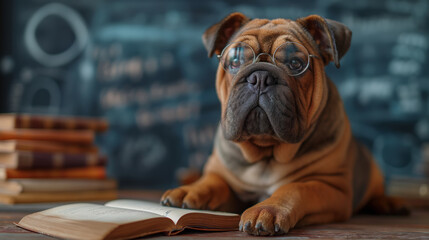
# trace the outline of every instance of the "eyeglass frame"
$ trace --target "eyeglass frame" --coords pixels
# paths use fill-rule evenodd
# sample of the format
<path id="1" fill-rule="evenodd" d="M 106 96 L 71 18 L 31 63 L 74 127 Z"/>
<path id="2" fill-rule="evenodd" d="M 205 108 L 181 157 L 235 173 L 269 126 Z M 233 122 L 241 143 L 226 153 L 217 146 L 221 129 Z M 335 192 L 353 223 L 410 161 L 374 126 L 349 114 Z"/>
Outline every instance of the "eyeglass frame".
<path id="1" fill-rule="evenodd" d="M 225 46 L 220 55 L 216 55 L 219 61 L 221 62 L 221 58 L 223 55 L 226 49 L 233 44 L 242 43 L 248 46 L 252 51 L 253 55 L 253 59 L 252 63 L 251 63 L 246 66 L 249 66 L 255 63 L 258 58 L 262 55 L 266 55 L 270 57 L 272 62 L 271 64 L 273 64 L 278 67 L 276 60 L 275 55 L 276 54 L 278 49 L 284 45 L 289 43 L 298 44 L 300 45 L 307 51 L 308 55 L 307 64 L 306 66 L 300 73 L 292 75 L 288 73 L 289 76 L 298 76 L 306 72 L 310 64 L 310 57 L 319 58 L 318 56 L 309 53 L 306 47 L 300 43 L 296 42 L 288 41 L 283 43 L 279 46 L 276 49 L 272 56 L 271 54 L 262 52 L 257 55 L 256 54 L 254 49 L 248 44 L 244 42 L 239 41 L 237 42 L 232 42 Z M 224 64 L 222 64 L 222 68 L 230 74 L 233 75 L 237 75 L 229 72 L 231 71 L 225 69 Z"/>

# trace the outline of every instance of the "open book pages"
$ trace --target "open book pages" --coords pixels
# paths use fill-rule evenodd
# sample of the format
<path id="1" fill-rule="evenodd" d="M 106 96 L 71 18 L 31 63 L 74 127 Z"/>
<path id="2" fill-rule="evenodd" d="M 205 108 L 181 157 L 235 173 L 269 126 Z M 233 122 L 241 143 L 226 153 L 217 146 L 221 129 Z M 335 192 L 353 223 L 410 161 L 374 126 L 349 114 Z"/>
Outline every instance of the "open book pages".
<path id="1" fill-rule="evenodd" d="M 30 214 L 22 218 L 17 225 L 23 228 L 33 231 L 57 237 L 69 239 L 90 239 L 95 240 L 118 239 L 128 239 L 163 232 L 169 234 L 176 234 L 187 228 L 200 230 L 213 231 L 228 231 L 237 230 L 240 216 L 236 214 L 212 211 L 205 211 L 184 209 L 161 206 L 157 203 L 133 200 L 115 200 L 103 205 L 84 203 L 69 204 Z"/>
<path id="2" fill-rule="evenodd" d="M 132 210 L 112 207 L 107 207 L 102 205 L 83 203 L 72 204 L 64 205 L 28 215 L 22 218 L 17 225 L 23 228 L 36 232 L 56 237 L 68 239 L 84 239 L 93 240 L 116 239 L 129 239 L 156 233 L 163 232 L 169 232 L 174 229 L 174 223 L 169 219 L 153 213 Z"/>
<path id="3" fill-rule="evenodd" d="M 119 199 L 121 200 L 114 200 L 109 202 L 105 204 L 105 206 L 122 208 L 126 209 L 130 209 L 154 213 L 162 216 L 170 218 L 176 224 L 178 224 L 180 219 L 185 215 L 194 213 L 199 215 L 204 214 L 219 216 L 227 216 L 231 217 L 235 216 L 239 216 L 238 214 L 222 212 L 214 211 L 195 210 L 170 207 L 163 206 L 158 203 L 142 201 L 134 200 Z"/>
<path id="4" fill-rule="evenodd" d="M 50 209 L 44 211 L 44 215 L 55 216 L 61 218 L 67 215 L 67 219 L 74 220 L 81 220 L 114 223 L 121 224 L 158 217 L 160 217 L 159 215 L 150 213 L 146 213 L 142 214 L 142 212 L 134 211 L 129 210 L 121 208 L 121 209 L 113 207 L 107 208 L 102 205 L 93 204 L 85 203 L 79 203 L 75 204 L 71 204 L 58 207 Z"/>

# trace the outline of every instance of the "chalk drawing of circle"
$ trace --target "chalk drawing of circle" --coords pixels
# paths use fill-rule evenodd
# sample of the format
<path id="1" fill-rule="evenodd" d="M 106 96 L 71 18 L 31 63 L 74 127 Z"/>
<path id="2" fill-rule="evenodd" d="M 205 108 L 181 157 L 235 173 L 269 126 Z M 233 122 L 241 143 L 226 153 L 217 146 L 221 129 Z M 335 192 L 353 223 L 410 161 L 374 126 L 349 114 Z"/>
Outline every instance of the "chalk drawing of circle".
<path id="1" fill-rule="evenodd" d="M 27 89 L 24 96 L 25 100 L 23 101 L 24 103 L 25 110 L 32 111 L 44 110 L 53 112 L 59 110 L 61 106 L 61 91 L 59 86 L 57 82 L 53 79 L 45 77 L 39 77 L 33 81 L 25 86 Z"/>
<path id="2" fill-rule="evenodd" d="M 30 18 L 25 28 L 24 37 L 25 46 L 32 57 L 41 64 L 50 67 L 57 67 L 68 63 L 78 56 L 84 49 L 88 41 L 88 30 L 82 17 L 73 9 L 63 4 L 57 3 L 52 3 L 44 6 L 37 10 Z M 73 32 L 76 37 L 74 42 L 70 46 L 69 48 L 62 52 L 55 54 L 46 53 L 39 44 L 36 38 L 36 31 L 41 21 L 50 16 L 55 16 L 64 19 L 70 26 Z"/>

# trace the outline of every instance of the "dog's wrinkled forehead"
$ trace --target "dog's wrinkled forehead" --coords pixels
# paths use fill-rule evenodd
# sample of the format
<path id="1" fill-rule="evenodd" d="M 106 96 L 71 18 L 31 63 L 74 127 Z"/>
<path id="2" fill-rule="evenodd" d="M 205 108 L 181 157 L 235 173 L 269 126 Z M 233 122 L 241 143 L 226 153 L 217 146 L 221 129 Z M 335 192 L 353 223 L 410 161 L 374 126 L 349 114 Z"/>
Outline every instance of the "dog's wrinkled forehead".
<path id="1" fill-rule="evenodd" d="M 211 57 L 215 54 L 219 55 L 226 46 L 241 36 L 246 36 L 250 39 L 253 35 L 253 42 L 259 45 L 268 45 L 268 48 L 272 48 L 271 44 L 267 44 L 267 42 L 276 44 L 280 34 L 289 34 L 291 39 L 282 39 L 288 41 L 299 42 L 308 48 L 310 46 L 318 51 L 318 55 L 325 65 L 329 64 L 332 60 L 337 67 L 341 67 L 339 61 L 346 52 L 350 46 L 352 33 L 346 26 L 341 23 L 321 17 L 317 15 L 312 15 L 295 20 L 281 19 L 270 20 L 264 19 L 251 19 L 241 13 L 236 12 L 229 15 L 217 23 L 208 28 L 204 33 L 202 37 L 203 43 L 208 52 L 208 56 Z M 264 52 L 268 52 L 265 48 Z"/>
<path id="2" fill-rule="evenodd" d="M 264 19 L 254 19 L 249 22 L 240 29 L 234 35 L 230 40 L 230 42 L 245 42 L 254 47 L 256 51 L 269 53 L 277 46 L 287 41 L 300 42 L 308 42 L 307 37 L 302 31 L 297 31 L 300 27 L 295 21 L 287 19 L 276 19 L 272 20 Z"/>

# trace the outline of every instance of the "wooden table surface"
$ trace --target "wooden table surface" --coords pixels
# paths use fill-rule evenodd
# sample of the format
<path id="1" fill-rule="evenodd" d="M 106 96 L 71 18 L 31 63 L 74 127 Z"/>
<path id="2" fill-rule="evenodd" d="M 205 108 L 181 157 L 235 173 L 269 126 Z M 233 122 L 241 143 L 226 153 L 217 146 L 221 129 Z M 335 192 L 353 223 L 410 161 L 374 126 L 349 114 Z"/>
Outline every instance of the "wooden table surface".
<path id="1" fill-rule="evenodd" d="M 294 229 L 286 235 L 279 237 L 271 237 L 268 239 L 408 239 L 429 239 L 429 200 L 427 203 L 414 208 L 411 216 L 404 217 L 361 215 L 356 215 L 347 222 L 305 227 L 304 228 Z M 54 239 L 54 238 L 39 234 L 30 232 L 15 226 L 12 222 L 17 222 L 24 216 L 33 212 L 64 204 L 63 202 L 56 204 L 27 204 L 11 206 L 5 205 L 0 205 L 0 239 L 29 240 Z M 171 240 L 186 239 L 235 239 L 239 238 L 254 239 L 260 239 L 264 237 L 254 237 L 238 231 L 232 232 L 208 232 L 187 231 L 175 236 L 154 235 L 142 239 L 167 239 Z M 119 193 L 119 198 L 127 198 L 157 201 L 162 193 L 155 191 L 144 191 L 124 190 Z"/>

